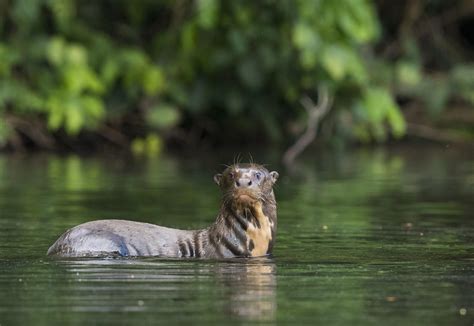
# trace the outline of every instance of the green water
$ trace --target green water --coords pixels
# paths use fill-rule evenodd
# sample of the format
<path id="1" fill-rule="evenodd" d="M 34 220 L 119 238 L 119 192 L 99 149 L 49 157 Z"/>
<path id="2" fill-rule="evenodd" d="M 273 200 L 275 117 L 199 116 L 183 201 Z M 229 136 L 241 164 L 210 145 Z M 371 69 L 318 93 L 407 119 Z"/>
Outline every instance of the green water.
<path id="1" fill-rule="evenodd" d="M 137 220 L 179 228 L 200 228 L 213 222 L 219 205 L 219 193 L 211 178 L 232 156 L 208 154 L 184 159 L 173 157 L 136 161 L 125 158 L 80 158 L 76 156 L 0 156 L 0 325 L 15 325 L 168 324 L 173 322 L 231 324 L 258 322 L 273 324 L 300 323 L 379 325 L 474 325 L 474 155 L 467 150 L 406 148 L 402 149 L 360 150 L 348 153 L 322 153 L 304 158 L 294 174 L 290 175 L 277 164 L 277 155 L 255 156 L 279 171 L 281 176 L 275 191 L 279 205 L 278 236 L 273 258 L 265 259 L 218 261 L 147 259 L 50 259 L 44 255 L 48 247 L 66 228 L 89 220 L 101 218 L 120 218 Z"/>

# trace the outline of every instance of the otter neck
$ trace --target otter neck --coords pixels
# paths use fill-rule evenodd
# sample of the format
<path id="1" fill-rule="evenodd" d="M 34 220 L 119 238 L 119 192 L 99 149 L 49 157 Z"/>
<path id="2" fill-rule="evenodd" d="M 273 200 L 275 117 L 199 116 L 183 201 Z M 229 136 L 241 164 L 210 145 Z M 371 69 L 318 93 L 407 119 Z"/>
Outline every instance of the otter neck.
<path id="1" fill-rule="evenodd" d="M 215 223 L 209 229 L 209 242 L 215 246 L 217 256 L 228 257 L 255 257 L 267 255 L 271 253 L 275 242 L 277 222 L 276 204 L 272 193 L 272 198 L 267 199 L 263 202 L 257 201 L 251 205 L 244 207 L 236 207 L 230 203 L 222 205 L 219 215 Z"/>

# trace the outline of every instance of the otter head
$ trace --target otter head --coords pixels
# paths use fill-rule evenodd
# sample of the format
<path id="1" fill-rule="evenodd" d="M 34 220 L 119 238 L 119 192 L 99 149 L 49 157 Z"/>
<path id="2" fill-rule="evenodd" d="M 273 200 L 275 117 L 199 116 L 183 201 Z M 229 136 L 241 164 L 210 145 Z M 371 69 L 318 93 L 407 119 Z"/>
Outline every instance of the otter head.
<path id="1" fill-rule="evenodd" d="M 251 163 L 253 164 L 235 164 L 226 168 L 222 174 L 215 174 L 214 179 L 224 193 L 224 204 L 230 204 L 235 209 L 242 209 L 249 208 L 259 202 L 263 204 L 275 202 L 273 191 L 273 186 L 277 180 L 279 175 L 276 171 L 269 172 L 267 169 L 260 165 Z"/>

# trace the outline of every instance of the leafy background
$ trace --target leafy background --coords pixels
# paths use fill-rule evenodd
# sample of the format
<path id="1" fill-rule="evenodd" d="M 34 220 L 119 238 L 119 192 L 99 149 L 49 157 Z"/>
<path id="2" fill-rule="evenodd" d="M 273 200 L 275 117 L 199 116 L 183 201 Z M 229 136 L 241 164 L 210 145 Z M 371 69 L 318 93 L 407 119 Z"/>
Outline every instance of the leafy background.
<path id="1" fill-rule="evenodd" d="M 324 85 L 334 100 L 330 114 L 322 121 L 319 138 L 326 144 L 382 142 L 412 136 L 438 141 L 469 142 L 474 136 L 474 123 L 473 2 L 466 0 L 448 1 L 432 0 L 398 1 L 263 0 L 259 1 L 190 0 L 163 1 L 16 0 L 0 0 L 0 148 L 18 150 L 37 148 L 78 150 L 96 148 L 103 144 L 131 150 L 137 153 L 158 153 L 164 145 L 190 146 L 253 143 L 289 144 L 305 130 L 307 117 L 299 101 L 304 95 L 317 100 L 317 88 Z"/>

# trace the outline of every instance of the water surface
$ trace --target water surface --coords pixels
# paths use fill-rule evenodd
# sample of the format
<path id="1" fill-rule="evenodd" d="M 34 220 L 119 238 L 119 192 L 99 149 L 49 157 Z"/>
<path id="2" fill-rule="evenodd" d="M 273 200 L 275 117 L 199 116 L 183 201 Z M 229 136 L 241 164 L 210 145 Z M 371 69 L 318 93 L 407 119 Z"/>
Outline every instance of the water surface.
<path id="1" fill-rule="evenodd" d="M 223 155 L 209 156 L 205 159 L 179 159 L 165 156 L 149 160 L 47 155 L 21 156 L 0 155 L 0 324 L 60 325 L 67 324 L 133 324 L 182 322 L 189 323 L 302 323 L 380 325 L 448 324 L 474 325 L 474 160 L 469 151 L 441 148 L 427 149 L 417 148 L 362 150 L 346 153 L 321 153 L 306 156 L 291 176 L 279 166 L 275 157 L 270 154 L 255 158 L 279 170 L 281 176 L 275 191 L 279 205 L 279 227 L 276 247 L 272 258 L 219 261 L 180 260 L 154 258 L 136 259 L 52 259 L 45 256 L 46 250 L 65 229 L 83 222 L 100 218 L 125 218 L 187 229 L 204 227 L 213 222 L 219 206 L 219 193 L 211 178 L 229 159 Z"/>

